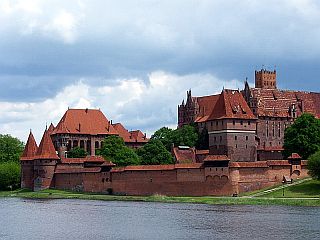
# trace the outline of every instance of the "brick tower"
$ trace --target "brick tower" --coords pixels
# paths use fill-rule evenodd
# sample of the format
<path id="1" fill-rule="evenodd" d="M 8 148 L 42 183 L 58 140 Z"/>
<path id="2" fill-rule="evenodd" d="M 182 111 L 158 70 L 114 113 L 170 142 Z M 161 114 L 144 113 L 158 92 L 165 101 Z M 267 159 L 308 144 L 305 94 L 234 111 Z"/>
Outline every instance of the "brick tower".
<path id="1" fill-rule="evenodd" d="M 260 71 L 255 71 L 255 88 L 272 89 L 277 89 L 276 78 L 276 70 L 272 71 L 269 71 L 265 69 L 261 69 Z"/>
<path id="2" fill-rule="evenodd" d="M 49 188 L 52 184 L 52 182 L 56 165 L 59 158 L 56 153 L 53 143 L 49 134 L 48 130 L 46 129 L 43 136 L 36 155 L 34 158 L 34 185 L 33 187 L 34 191 L 37 191 Z"/>
<path id="3" fill-rule="evenodd" d="M 34 159 L 36 154 L 38 150 L 38 147 L 31 131 L 30 131 L 28 139 L 23 153 L 20 159 L 21 161 L 21 188 L 24 188 L 33 189 L 34 171 Z"/>

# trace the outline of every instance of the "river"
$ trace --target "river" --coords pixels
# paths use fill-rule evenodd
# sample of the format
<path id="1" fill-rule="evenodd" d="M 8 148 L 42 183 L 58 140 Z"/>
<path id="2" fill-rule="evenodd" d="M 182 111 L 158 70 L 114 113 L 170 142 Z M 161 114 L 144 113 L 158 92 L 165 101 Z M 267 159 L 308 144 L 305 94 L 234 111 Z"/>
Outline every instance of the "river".
<path id="1" fill-rule="evenodd" d="M 42 200 L 11 198 L 0 198 L 0 239 L 86 239 L 192 239 L 307 239 L 320 239 L 320 207 L 258 206 L 240 206 L 189 204 L 171 204 L 163 203 L 88 201 L 84 200 Z"/>

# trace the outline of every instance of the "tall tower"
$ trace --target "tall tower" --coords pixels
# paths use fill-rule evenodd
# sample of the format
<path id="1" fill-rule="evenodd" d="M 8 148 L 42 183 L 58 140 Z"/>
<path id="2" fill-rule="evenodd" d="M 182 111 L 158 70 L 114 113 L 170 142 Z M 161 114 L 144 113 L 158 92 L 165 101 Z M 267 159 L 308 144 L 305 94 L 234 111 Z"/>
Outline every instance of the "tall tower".
<path id="1" fill-rule="evenodd" d="M 46 129 L 43 136 L 36 155 L 34 157 L 34 176 L 33 191 L 37 191 L 49 188 L 53 185 L 53 178 L 56 165 L 59 158 L 56 153 L 55 149 L 50 136 L 48 130 Z"/>
<path id="2" fill-rule="evenodd" d="M 255 88 L 273 89 L 277 89 L 276 80 L 276 70 L 270 71 L 269 71 L 265 69 L 261 69 L 260 71 L 255 71 Z"/>

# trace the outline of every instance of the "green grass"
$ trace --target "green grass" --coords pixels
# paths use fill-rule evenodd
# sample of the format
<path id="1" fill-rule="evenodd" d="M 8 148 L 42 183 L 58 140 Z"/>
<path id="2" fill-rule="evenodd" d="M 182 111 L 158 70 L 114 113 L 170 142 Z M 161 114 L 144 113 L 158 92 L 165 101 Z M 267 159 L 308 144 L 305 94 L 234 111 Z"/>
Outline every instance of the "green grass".
<path id="1" fill-rule="evenodd" d="M 297 185 L 290 186 L 284 189 L 284 196 L 286 198 L 311 198 L 320 197 L 320 181 L 318 180 L 310 180 Z M 279 188 L 279 190 L 272 192 L 266 194 L 260 197 L 273 198 L 283 198 L 283 190 Z"/>
<path id="2" fill-rule="evenodd" d="M 177 203 L 189 203 L 225 205 L 278 205 L 301 206 L 320 206 L 320 199 L 294 199 L 269 197 L 265 197 L 267 196 L 253 198 L 247 197 L 213 197 L 209 196 L 199 197 L 170 197 L 161 195 L 143 196 L 124 196 L 110 195 L 87 193 L 79 193 L 70 191 L 54 190 L 53 189 L 34 192 L 23 189 L 0 192 L 0 197 L 14 197 L 38 199 L 79 199 L 92 200 L 115 201 L 133 201 L 154 202 Z M 313 184 L 309 185 L 308 195 L 304 195 L 314 197 L 319 195 L 309 195 L 312 193 L 319 193 L 318 189 L 314 191 L 314 187 L 319 187 L 319 182 L 312 182 Z M 305 187 L 297 188 L 302 191 Z"/>

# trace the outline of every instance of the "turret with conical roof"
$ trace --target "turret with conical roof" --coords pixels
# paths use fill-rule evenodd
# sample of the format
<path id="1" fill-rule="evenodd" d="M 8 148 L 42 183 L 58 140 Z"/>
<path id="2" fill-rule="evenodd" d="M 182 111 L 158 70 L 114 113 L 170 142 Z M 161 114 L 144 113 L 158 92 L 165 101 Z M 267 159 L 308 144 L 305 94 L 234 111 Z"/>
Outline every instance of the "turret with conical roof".
<path id="1" fill-rule="evenodd" d="M 36 154 L 37 154 L 38 148 L 37 144 L 33 135 L 31 131 L 30 131 L 28 139 L 24 149 L 24 151 L 20 159 L 21 160 L 33 160 Z"/>
<path id="2" fill-rule="evenodd" d="M 59 158 L 56 152 L 52 141 L 48 130 L 46 129 L 44 133 L 35 158 L 34 163 L 34 171 L 36 175 L 34 177 L 34 191 L 35 191 L 46 189 L 51 187 L 55 169 L 57 162 Z"/>
<path id="3" fill-rule="evenodd" d="M 33 189 L 34 173 L 34 159 L 37 153 L 38 149 L 37 144 L 31 131 L 31 129 L 29 135 L 29 136 L 22 155 L 20 159 L 21 161 L 21 188 L 24 188 Z"/>
<path id="4" fill-rule="evenodd" d="M 59 158 L 56 153 L 53 143 L 49 134 L 49 131 L 46 129 L 44 133 L 38 149 L 37 153 L 35 157 L 37 159 L 59 159 Z"/>

